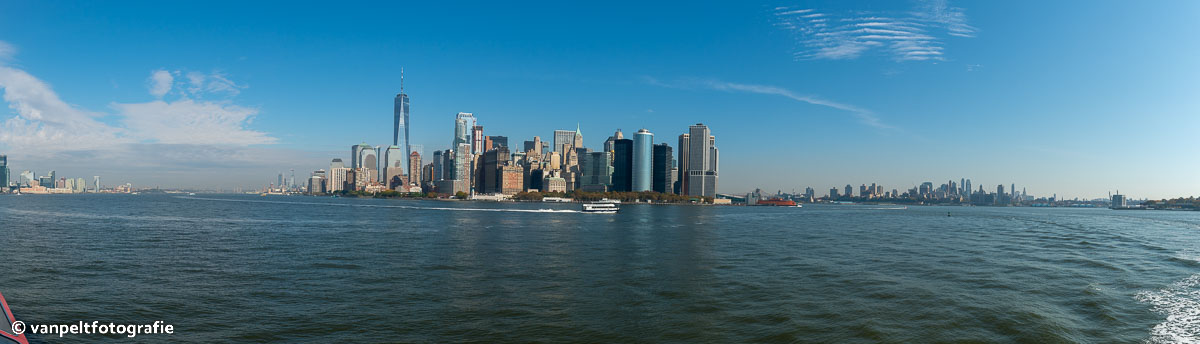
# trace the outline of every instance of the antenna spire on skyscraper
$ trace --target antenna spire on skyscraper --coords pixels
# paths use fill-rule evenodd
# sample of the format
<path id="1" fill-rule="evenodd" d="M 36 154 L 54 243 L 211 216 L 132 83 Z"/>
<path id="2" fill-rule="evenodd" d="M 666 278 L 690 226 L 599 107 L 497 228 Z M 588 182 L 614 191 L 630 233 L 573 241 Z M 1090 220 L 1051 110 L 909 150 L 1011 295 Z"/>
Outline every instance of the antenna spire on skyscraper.
<path id="1" fill-rule="evenodd" d="M 404 71 L 402 66 L 401 70 L 401 74 L 400 79 L 401 85 L 400 89 L 402 94 L 403 94 L 404 82 Z"/>

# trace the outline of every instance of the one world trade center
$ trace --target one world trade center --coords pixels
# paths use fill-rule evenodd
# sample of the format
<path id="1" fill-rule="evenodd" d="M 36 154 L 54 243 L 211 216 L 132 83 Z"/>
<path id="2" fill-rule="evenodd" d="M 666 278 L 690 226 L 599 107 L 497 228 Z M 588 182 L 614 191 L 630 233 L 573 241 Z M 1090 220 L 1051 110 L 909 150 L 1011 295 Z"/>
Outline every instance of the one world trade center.
<path id="1" fill-rule="evenodd" d="M 411 145 L 409 137 L 409 99 L 403 88 L 403 68 L 401 71 L 401 84 L 400 93 L 395 96 L 394 103 L 394 123 L 393 146 L 401 147 L 405 150 L 403 158 L 399 159 L 403 165 L 403 171 L 409 171 L 408 158 L 411 154 Z"/>

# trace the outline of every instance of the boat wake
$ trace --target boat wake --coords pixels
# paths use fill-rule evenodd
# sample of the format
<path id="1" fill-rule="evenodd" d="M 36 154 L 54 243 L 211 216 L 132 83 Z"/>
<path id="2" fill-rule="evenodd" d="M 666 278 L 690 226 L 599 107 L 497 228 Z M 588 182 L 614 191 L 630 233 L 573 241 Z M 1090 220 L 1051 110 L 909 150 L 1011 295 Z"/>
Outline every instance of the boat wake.
<path id="1" fill-rule="evenodd" d="M 1140 302 L 1151 304 L 1154 311 L 1166 316 L 1166 320 L 1154 326 L 1147 342 L 1152 343 L 1194 343 L 1200 341 L 1200 273 L 1156 291 L 1144 291 L 1139 293 L 1134 297 Z"/>
<path id="2" fill-rule="evenodd" d="M 511 209 L 489 208 L 468 208 L 446 207 L 432 207 L 392 205 L 359 204 L 337 203 L 307 202 L 285 201 L 251 200 L 228 199 L 195 197 L 185 196 L 178 196 L 175 198 L 212 201 L 238 202 L 255 203 L 286 204 L 309 205 L 334 206 L 355 207 L 384 208 L 412 209 L 417 210 L 436 210 L 459 211 L 500 212 L 541 213 L 579 213 L 582 211 L 563 209 Z"/>

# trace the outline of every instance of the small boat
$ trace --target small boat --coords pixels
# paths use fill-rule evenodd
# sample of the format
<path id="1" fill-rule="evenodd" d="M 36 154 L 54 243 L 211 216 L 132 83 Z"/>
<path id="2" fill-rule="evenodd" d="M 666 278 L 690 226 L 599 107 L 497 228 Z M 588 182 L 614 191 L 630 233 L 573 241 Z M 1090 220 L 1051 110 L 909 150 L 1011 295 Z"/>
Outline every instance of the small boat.
<path id="1" fill-rule="evenodd" d="M 193 192 L 194 193 L 188 193 L 189 196 L 194 196 L 197 194 Z"/>
<path id="2" fill-rule="evenodd" d="M 780 198 L 773 198 L 769 199 L 763 200 L 758 201 L 755 205 L 762 206 L 774 206 L 795 207 L 799 205 L 791 200 L 787 200 Z"/>
<path id="3" fill-rule="evenodd" d="M 21 344 L 27 344 L 29 343 L 27 339 L 24 335 L 25 328 L 14 329 L 14 323 L 16 321 L 2 294 L 0 294 L 0 316 L 4 317 L 0 323 L 0 342 L 6 343 L 13 342 Z M 25 326 L 22 322 L 18 327 Z M 19 334 L 16 332 L 22 332 Z"/>
<path id="4" fill-rule="evenodd" d="M 616 203 L 607 203 L 596 202 L 592 203 L 584 203 L 582 206 L 582 212 L 587 213 L 614 214 L 618 212 L 619 208 Z"/>

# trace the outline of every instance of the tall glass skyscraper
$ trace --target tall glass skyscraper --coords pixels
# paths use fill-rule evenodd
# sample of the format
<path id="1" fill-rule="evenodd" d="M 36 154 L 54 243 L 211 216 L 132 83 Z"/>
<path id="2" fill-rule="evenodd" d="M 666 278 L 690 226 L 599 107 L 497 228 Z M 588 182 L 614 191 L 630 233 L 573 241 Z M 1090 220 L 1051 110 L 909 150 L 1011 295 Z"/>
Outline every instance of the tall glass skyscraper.
<path id="1" fill-rule="evenodd" d="M 689 127 L 688 152 L 688 178 L 687 182 L 688 194 L 692 196 L 715 197 L 719 172 L 718 165 L 718 150 L 715 144 L 715 137 L 711 135 L 709 128 L 701 123 Z M 848 194 L 853 190 L 847 190 Z"/>
<path id="2" fill-rule="evenodd" d="M 613 167 L 612 182 L 613 185 L 612 190 L 618 192 L 627 192 L 632 190 L 632 182 L 631 178 L 633 158 L 634 141 L 629 139 L 618 139 L 614 141 Z"/>
<path id="3" fill-rule="evenodd" d="M 409 139 L 409 99 L 403 88 L 403 68 L 401 71 L 401 92 L 397 94 L 394 100 L 394 125 L 393 146 L 403 147 L 406 157 L 411 153 L 411 143 Z M 403 166 L 403 170 L 408 170 L 407 166 Z M 403 164 L 407 164 L 406 160 Z"/>
<path id="4" fill-rule="evenodd" d="M 0 191 L 7 191 L 8 185 L 9 187 L 10 172 L 9 168 L 7 164 L 7 155 L 0 155 Z"/>
<path id="5" fill-rule="evenodd" d="M 648 191 L 652 189 L 653 177 L 653 134 L 645 129 L 640 129 L 634 136 L 634 143 L 632 167 L 632 191 L 636 192 L 643 191 Z"/>
<path id="6" fill-rule="evenodd" d="M 458 145 L 464 143 L 470 145 L 472 142 L 472 132 L 476 124 L 476 120 L 472 113 L 467 113 L 461 112 L 456 115 L 454 134 L 455 136 L 451 146 L 453 149 L 457 149 Z"/>
<path id="7" fill-rule="evenodd" d="M 672 170 L 674 166 L 674 160 L 672 147 L 665 143 L 653 145 L 653 180 L 652 187 L 653 191 L 661 193 L 674 193 L 674 175 L 672 175 Z"/>

